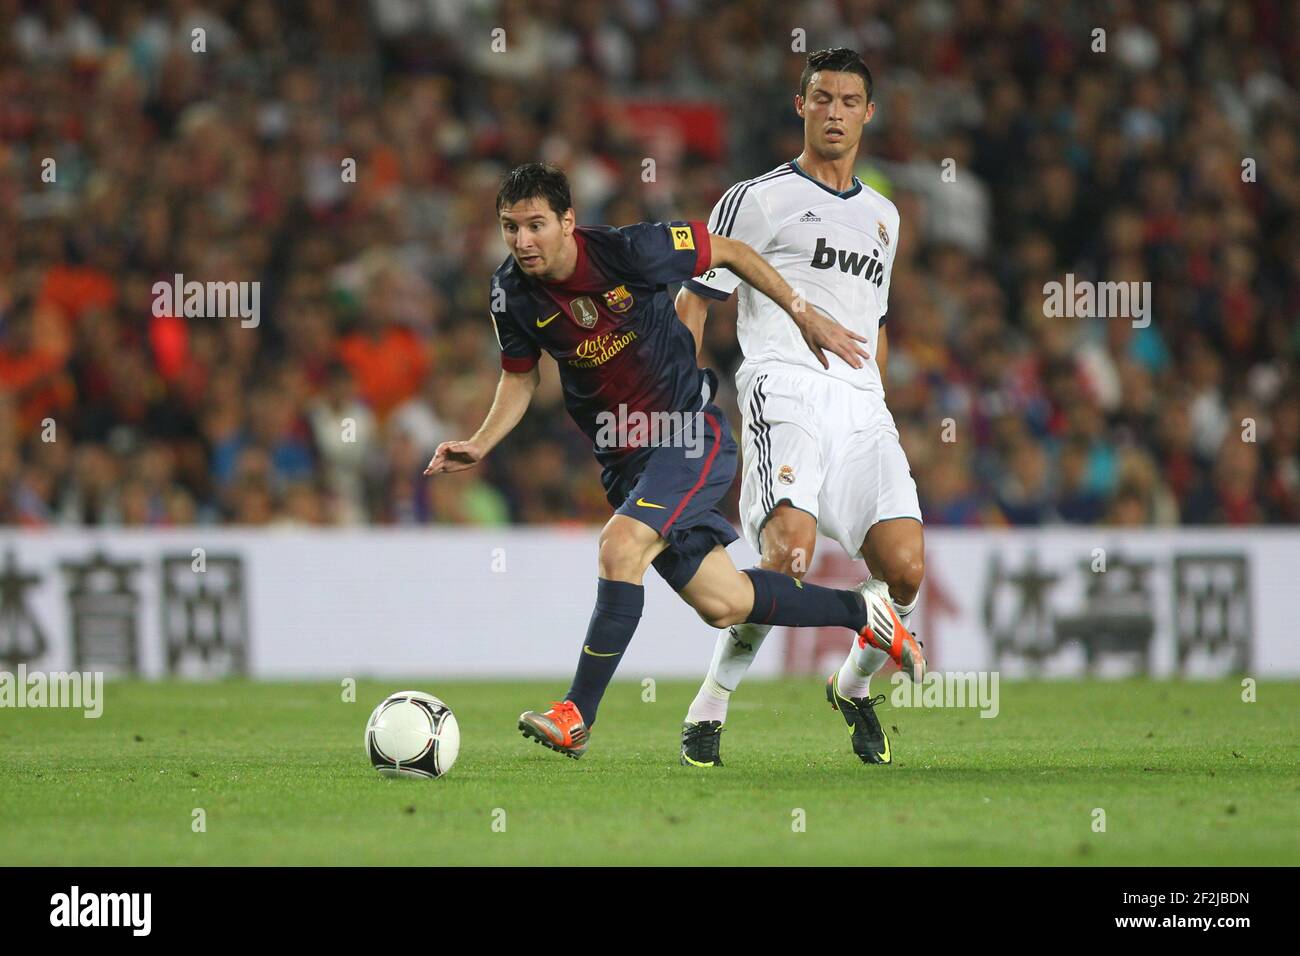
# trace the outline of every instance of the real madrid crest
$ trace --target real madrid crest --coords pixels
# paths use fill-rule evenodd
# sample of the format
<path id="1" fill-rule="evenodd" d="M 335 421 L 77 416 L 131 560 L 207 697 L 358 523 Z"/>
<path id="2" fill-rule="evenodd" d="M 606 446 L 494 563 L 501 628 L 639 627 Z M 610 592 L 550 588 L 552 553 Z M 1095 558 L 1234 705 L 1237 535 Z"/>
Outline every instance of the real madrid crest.
<path id="1" fill-rule="evenodd" d="M 878 221 L 878 234 L 881 242 L 887 247 L 890 245 L 890 240 L 888 232 L 883 222 Z"/>
<path id="2" fill-rule="evenodd" d="M 570 301 L 570 312 L 575 322 L 585 329 L 591 329 L 596 325 L 599 317 L 596 306 L 590 297 L 584 296 Z"/>

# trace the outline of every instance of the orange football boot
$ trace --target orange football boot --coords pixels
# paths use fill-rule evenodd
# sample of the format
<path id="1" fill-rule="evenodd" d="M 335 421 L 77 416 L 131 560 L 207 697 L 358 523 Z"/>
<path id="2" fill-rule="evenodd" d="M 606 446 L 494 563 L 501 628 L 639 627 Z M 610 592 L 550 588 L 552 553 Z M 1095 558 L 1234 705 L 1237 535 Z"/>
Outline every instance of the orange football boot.
<path id="1" fill-rule="evenodd" d="M 926 663 L 922 649 L 912 633 L 908 631 L 899 618 L 888 595 L 887 586 L 873 579 L 857 589 L 865 599 L 869 622 L 859 633 L 857 639 L 860 647 L 872 646 L 887 653 L 898 668 L 911 676 L 912 680 L 920 682 L 926 673 Z"/>
<path id="2" fill-rule="evenodd" d="M 578 760 L 585 753 L 588 743 L 588 730 L 576 705 L 569 701 L 554 701 L 545 713 L 526 711 L 520 715 L 518 726 L 524 737 L 532 739 L 546 747 Z"/>

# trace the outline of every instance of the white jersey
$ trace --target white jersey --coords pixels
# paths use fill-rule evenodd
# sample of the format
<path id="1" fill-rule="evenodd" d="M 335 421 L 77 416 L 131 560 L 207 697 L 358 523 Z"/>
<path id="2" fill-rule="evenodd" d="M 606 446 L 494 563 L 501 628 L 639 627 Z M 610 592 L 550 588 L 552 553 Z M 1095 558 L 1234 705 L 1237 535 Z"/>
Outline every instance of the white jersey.
<path id="1" fill-rule="evenodd" d="M 883 405 L 883 385 L 875 359 L 878 330 L 885 320 L 892 267 L 898 240 L 900 218 L 895 204 L 855 178 L 852 188 L 840 193 L 810 177 L 793 160 L 762 176 L 733 186 L 715 206 L 708 224 L 711 233 L 737 239 L 751 246 L 812 306 L 840 324 L 864 336 L 872 359 L 857 370 L 828 351 L 829 370 L 824 370 L 803 339 L 790 316 L 727 269 L 715 268 L 685 283 L 696 294 L 724 300 L 739 286 L 737 338 L 745 359 L 736 377 L 742 388 L 764 365 L 800 366 L 837 378 L 877 397 Z"/>

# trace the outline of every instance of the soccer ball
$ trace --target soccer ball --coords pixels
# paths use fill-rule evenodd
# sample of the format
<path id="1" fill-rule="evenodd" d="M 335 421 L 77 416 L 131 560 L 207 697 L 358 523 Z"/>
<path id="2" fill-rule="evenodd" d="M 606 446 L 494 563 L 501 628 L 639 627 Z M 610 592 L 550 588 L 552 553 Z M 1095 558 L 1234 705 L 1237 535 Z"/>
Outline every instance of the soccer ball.
<path id="1" fill-rule="evenodd" d="M 460 734 L 457 719 L 449 707 L 437 697 L 418 691 L 401 691 L 389 696 L 374 709 L 366 725 L 365 746 L 367 755 L 375 769 L 385 776 L 394 777 L 436 778 L 449 771 L 457 758 L 460 744 Z"/>

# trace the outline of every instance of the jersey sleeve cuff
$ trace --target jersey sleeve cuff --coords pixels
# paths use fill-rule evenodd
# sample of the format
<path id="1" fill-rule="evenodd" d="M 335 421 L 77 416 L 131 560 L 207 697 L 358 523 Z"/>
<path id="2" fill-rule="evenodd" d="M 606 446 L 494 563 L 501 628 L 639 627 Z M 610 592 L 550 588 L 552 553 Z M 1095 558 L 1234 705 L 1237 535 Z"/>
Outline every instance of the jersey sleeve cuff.
<path id="1" fill-rule="evenodd" d="M 724 301 L 730 298 L 731 293 L 727 293 L 717 290 L 711 288 L 698 282 L 693 278 L 687 280 L 683 283 L 684 287 L 697 294 L 705 297 L 721 301 Z"/>
<path id="2" fill-rule="evenodd" d="M 537 357 L 518 357 L 501 354 L 501 366 L 504 371 L 514 373 L 520 373 L 530 371 L 537 363 Z"/>
<path id="3" fill-rule="evenodd" d="M 882 315 L 879 320 L 878 324 L 878 328 L 883 326 L 886 322 L 886 316 Z"/>
<path id="4" fill-rule="evenodd" d="M 701 221 L 689 221 L 695 238 L 696 257 L 693 275 L 700 275 L 708 269 L 711 261 L 711 239 L 706 223 Z"/>

